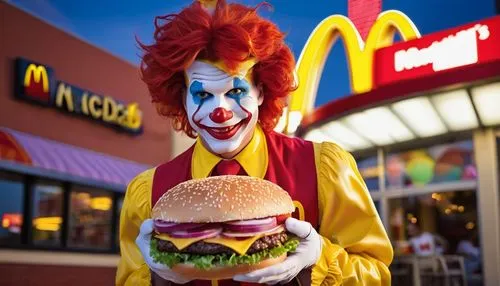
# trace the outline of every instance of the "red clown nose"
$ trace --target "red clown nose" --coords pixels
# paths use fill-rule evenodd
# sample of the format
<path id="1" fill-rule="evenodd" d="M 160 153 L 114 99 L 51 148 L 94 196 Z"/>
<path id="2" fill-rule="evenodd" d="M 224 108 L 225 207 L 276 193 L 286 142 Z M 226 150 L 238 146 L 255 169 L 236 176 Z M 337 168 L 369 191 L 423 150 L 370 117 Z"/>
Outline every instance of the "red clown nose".
<path id="1" fill-rule="evenodd" d="M 216 123 L 222 123 L 232 118 L 233 116 L 233 112 L 225 109 L 221 107 L 218 107 L 211 112 L 209 116 L 212 121 Z"/>

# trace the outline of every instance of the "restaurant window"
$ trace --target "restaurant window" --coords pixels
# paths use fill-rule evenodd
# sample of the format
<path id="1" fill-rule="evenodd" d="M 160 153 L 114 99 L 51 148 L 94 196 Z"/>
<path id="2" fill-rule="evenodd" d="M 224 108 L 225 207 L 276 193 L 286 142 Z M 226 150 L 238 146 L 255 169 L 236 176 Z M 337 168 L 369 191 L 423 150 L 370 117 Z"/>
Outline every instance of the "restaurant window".
<path id="1" fill-rule="evenodd" d="M 411 187 L 420 187 L 431 184 L 438 183 L 463 181 L 476 179 L 477 173 L 474 161 L 473 146 L 472 141 L 463 141 L 450 144 L 437 145 L 424 149 L 420 149 L 394 154 L 388 154 L 385 164 L 386 184 L 388 189 Z"/>
<path id="2" fill-rule="evenodd" d="M 360 172 L 370 192 L 371 191 L 379 191 L 379 174 L 378 161 L 376 156 L 357 160 L 357 165 Z"/>
<path id="3" fill-rule="evenodd" d="M 112 216 L 112 194 L 109 192 L 76 186 L 72 188 L 70 199 L 70 209 L 68 229 L 68 247 L 75 248 L 107 249 L 110 247 Z"/>
<path id="4" fill-rule="evenodd" d="M 61 185 L 55 183 L 39 181 L 35 184 L 33 190 L 33 209 L 32 234 L 33 244 L 39 246 L 61 246 L 61 232 L 63 212 L 63 189 Z"/>
<path id="5" fill-rule="evenodd" d="M 24 192 L 24 186 L 22 177 L 7 173 L 0 172 L 0 214 L 1 224 L 0 233 L 0 245 L 17 245 L 21 243 L 21 234 L 23 210 Z"/>
<path id="6" fill-rule="evenodd" d="M 389 201 L 390 215 L 389 219 L 390 227 L 390 236 L 394 246 L 395 254 L 399 256 L 412 254 L 425 255 L 453 254 L 463 256 L 465 260 L 465 266 L 468 273 L 481 273 L 480 260 L 481 250 L 479 244 L 478 218 L 475 191 L 455 191 L 449 192 L 433 193 L 422 195 L 391 199 Z"/>

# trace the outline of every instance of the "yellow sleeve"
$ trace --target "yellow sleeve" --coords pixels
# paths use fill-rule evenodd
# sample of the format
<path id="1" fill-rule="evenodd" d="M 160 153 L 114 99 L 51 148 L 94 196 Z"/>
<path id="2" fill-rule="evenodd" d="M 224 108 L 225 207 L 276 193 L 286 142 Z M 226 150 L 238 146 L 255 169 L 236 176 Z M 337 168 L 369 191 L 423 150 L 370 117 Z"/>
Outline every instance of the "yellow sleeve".
<path id="1" fill-rule="evenodd" d="M 357 168 L 354 158 L 349 153 L 332 143 L 325 142 L 320 144 L 315 144 L 315 157 L 318 179 L 318 190 L 320 225 L 319 232 L 323 240 L 322 256 L 313 268 L 312 277 L 312 285 L 391 285 L 391 277 L 388 267 L 393 257 L 393 249 L 373 203 L 368 190 Z"/>
<path id="2" fill-rule="evenodd" d="M 116 280 L 116 285 L 122 285 L 147 286 L 151 285 L 151 279 L 149 267 L 145 263 L 141 254 L 135 243 L 136 238 L 139 232 L 140 227 L 143 221 L 151 217 L 151 197 L 152 191 L 151 186 L 154 173 L 154 169 L 150 169 L 140 174 L 129 183 L 125 196 L 120 216 L 120 253 L 121 255 L 117 271 Z"/>

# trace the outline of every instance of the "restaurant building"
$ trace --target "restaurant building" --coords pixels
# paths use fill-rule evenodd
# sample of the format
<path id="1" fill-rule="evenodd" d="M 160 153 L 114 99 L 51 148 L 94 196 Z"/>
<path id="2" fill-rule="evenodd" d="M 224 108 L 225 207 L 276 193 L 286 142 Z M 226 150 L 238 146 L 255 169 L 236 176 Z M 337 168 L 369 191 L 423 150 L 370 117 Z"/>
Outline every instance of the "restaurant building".
<path id="1" fill-rule="evenodd" d="M 397 285 L 462 285 L 445 283 L 459 272 L 458 280 L 468 280 L 469 285 L 500 285 L 500 202 L 499 183 L 500 107 L 500 15 L 451 29 L 421 36 L 409 18 L 397 11 L 384 11 L 369 24 L 371 29 L 362 41 L 353 24 L 344 17 L 328 17 L 313 32 L 298 62 L 299 88 L 292 97 L 287 117 L 282 118 L 281 126 L 291 135 L 300 136 L 316 142 L 329 141 L 336 142 L 354 155 L 393 244 L 396 256 L 393 265 L 393 282 Z M 343 41 L 350 67 L 352 95 L 340 98 L 314 109 L 314 98 L 322 68 L 331 46 L 337 38 Z M 428 274 L 417 273 L 419 261 L 410 246 L 409 225 L 419 225 L 421 230 L 443 238 L 447 242 L 444 247 L 435 252 L 436 266 Z M 467 274 L 468 260 L 457 249 L 462 242 L 470 242 L 481 255 L 477 262 L 478 268 Z M 452 273 L 446 259 L 454 259 L 462 264 L 458 272 Z M 406 260 L 415 263 L 404 271 L 394 267 Z M 392 44 L 396 32 L 403 41 Z M 398 277 L 404 272 L 407 277 Z"/>
<path id="2" fill-rule="evenodd" d="M 170 125 L 157 115 L 151 104 L 145 85 L 141 82 L 137 66 L 118 58 L 3 1 L 0 5 L 0 194 L 0 285 L 113 285 L 118 257 L 118 227 L 119 213 L 127 183 L 138 173 L 171 158 L 172 149 Z"/>

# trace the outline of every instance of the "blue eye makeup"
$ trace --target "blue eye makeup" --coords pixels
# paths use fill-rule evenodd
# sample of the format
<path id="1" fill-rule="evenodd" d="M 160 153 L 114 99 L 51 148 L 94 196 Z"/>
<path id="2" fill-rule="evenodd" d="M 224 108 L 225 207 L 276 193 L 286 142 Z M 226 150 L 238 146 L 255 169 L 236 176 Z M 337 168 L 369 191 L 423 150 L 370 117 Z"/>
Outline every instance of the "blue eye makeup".
<path id="1" fill-rule="evenodd" d="M 233 86 L 234 88 L 230 90 L 225 95 L 236 100 L 239 100 L 241 96 L 242 97 L 247 95 L 249 90 L 250 90 L 250 86 L 248 82 L 244 79 L 234 78 L 233 81 Z"/>
<path id="2" fill-rule="evenodd" d="M 212 94 L 204 90 L 203 85 L 201 82 L 197 81 L 193 81 L 190 86 L 189 90 L 195 104 L 199 105 L 206 99 L 213 95 Z"/>

